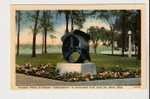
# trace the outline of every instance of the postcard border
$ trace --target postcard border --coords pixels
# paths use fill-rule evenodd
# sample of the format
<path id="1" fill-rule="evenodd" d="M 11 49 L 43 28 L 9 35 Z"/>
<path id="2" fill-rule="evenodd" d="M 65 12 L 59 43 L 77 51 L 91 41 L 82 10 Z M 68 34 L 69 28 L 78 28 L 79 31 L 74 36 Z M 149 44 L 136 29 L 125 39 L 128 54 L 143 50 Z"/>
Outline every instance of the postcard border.
<path id="1" fill-rule="evenodd" d="M 142 89 L 147 87 L 147 79 L 146 81 L 147 75 L 147 71 L 146 71 L 148 67 L 146 67 L 146 51 L 145 53 L 144 48 L 146 48 L 145 41 L 145 37 L 144 36 L 146 32 L 146 30 L 144 26 L 145 18 L 145 11 L 144 4 L 127 4 L 129 5 L 121 4 L 123 5 L 117 4 L 12 4 L 10 8 L 11 18 L 10 17 L 11 21 L 10 23 L 11 25 L 11 30 L 10 32 L 11 38 L 10 42 L 11 46 L 10 51 L 11 69 L 11 76 L 10 74 L 11 80 L 11 89 L 35 89 L 40 88 L 45 89 L 49 89 L 47 85 L 47 87 L 43 88 L 40 86 L 35 87 L 37 88 L 33 88 L 29 86 L 28 88 L 19 88 L 15 85 L 16 83 L 16 75 L 15 60 L 16 62 L 15 53 L 15 43 L 16 39 L 15 32 L 16 31 L 15 14 L 16 10 L 73 10 L 90 9 L 109 10 L 113 10 L 134 9 L 140 9 L 141 11 L 141 85 L 139 86 L 123 86 L 119 88 L 118 88 L 114 86 L 115 88 L 116 89 Z M 109 85 L 108 87 L 108 89 L 113 89 L 115 89 L 114 88 L 109 88 Z M 72 86 L 68 88 L 72 88 L 74 86 Z M 49 86 L 51 88 L 54 86 Z M 103 89 L 103 88 L 101 88 L 99 89 Z M 107 88 L 104 88 L 105 89 L 107 89 Z M 76 89 L 75 87 L 74 89 Z M 79 89 L 78 87 L 77 89 Z M 61 90 L 61 87 L 60 88 Z"/>

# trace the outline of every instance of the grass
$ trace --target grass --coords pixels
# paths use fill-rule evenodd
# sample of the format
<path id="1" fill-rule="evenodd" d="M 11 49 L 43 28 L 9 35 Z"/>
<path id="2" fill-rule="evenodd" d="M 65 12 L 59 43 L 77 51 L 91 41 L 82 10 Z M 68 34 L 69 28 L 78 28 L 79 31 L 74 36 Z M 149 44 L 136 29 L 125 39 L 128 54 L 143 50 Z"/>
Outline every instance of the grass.
<path id="1" fill-rule="evenodd" d="M 97 68 L 101 67 L 108 68 L 108 69 L 116 66 L 121 67 L 128 69 L 139 69 L 140 67 L 140 61 L 136 59 L 136 57 L 129 58 L 126 56 L 123 57 L 121 56 L 104 55 L 100 54 L 97 55 L 93 54 L 89 55 L 91 56 L 92 62 L 96 64 Z M 34 58 L 30 56 L 32 55 L 21 55 L 16 57 L 16 64 L 20 65 L 22 64 L 29 63 L 33 65 L 34 66 L 41 64 L 48 64 L 48 63 L 56 65 L 58 63 L 62 62 L 66 62 L 63 58 L 62 54 L 58 53 L 54 53 L 52 54 L 47 54 L 43 55 L 39 54 Z"/>

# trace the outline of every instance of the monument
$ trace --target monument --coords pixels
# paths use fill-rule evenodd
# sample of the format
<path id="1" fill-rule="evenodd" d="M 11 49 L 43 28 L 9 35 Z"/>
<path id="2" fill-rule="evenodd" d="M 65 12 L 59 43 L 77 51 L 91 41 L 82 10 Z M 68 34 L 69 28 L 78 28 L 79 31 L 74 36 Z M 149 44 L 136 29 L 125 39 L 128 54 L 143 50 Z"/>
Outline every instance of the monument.
<path id="1" fill-rule="evenodd" d="M 62 52 L 64 59 L 69 63 L 59 63 L 57 64 L 57 68 L 60 72 L 60 74 L 71 72 L 77 72 L 83 74 L 83 75 L 89 73 L 93 75 L 94 74 L 96 74 L 96 68 L 95 64 L 90 62 L 91 60 L 89 53 L 89 44 L 90 36 L 86 33 L 82 32 L 84 31 L 76 30 L 72 31 L 74 32 L 65 33 L 65 34 L 62 38 L 63 45 L 62 48 Z M 90 61 L 87 63 L 85 63 L 86 60 Z"/>

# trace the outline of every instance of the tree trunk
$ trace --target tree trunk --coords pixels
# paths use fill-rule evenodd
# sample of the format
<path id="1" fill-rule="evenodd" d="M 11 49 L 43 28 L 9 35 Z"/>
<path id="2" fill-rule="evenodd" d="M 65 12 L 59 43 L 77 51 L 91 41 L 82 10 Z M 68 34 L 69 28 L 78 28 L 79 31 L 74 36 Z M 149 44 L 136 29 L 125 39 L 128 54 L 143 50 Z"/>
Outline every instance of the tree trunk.
<path id="1" fill-rule="evenodd" d="M 47 12 L 45 11 L 43 11 L 44 24 L 45 25 L 44 28 L 44 52 L 46 55 L 47 51 L 47 24 L 48 18 L 46 21 L 47 16 Z"/>
<path id="2" fill-rule="evenodd" d="M 44 32 L 45 36 L 44 34 L 45 39 L 43 40 L 45 40 L 44 43 L 44 51 L 45 55 L 47 52 L 47 27 L 46 29 L 45 27 Z"/>
<path id="3" fill-rule="evenodd" d="M 69 23 L 69 13 L 67 12 L 65 13 L 66 23 L 66 28 L 65 32 L 68 33 L 69 31 L 68 27 Z"/>
<path id="4" fill-rule="evenodd" d="M 112 26 L 111 28 L 112 38 L 111 43 L 112 41 L 112 55 L 114 55 L 114 31 Z"/>
<path id="5" fill-rule="evenodd" d="M 73 17 L 73 13 L 72 12 L 71 19 L 71 31 L 75 30 L 74 29 Z"/>
<path id="6" fill-rule="evenodd" d="M 140 61 L 141 57 L 141 12 L 139 11 L 138 19 L 137 24 L 137 26 L 139 30 L 138 32 L 137 30 L 138 34 L 137 32 L 138 36 L 138 58 Z"/>
<path id="7" fill-rule="evenodd" d="M 135 57 L 137 55 L 136 52 L 136 45 L 134 45 Z"/>
<path id="8" fill-rule="evenodd" d="M 39 11 L 36 11 L 35 20 L 34 28 L 33 33 L 33 39 L 32 52 L 32 57 L 36 57 L 36 39 L 37 29 L 38 19 L 39 15 Z"/>
<path id="9" fill-rule="evenodd" d="M 94 48 L 94 53 L 97 54 L 97 48 Z"/>
<path id="10" fill-rule="evenodd" d="M 20 11 L 18 11 L 18 27 L 17 40 L 17 56 L 19 56 L 19 51 L 20 39 Z"/>
<path id="11" fill-rule="evenodd" d="M 125 45 L 126 45 L 125 42 L 127 30 L 126 31 L 127 27 L 126 29 L 127 25 L 127 17 L 124 15 L 122 15 L 122 23 L 123 21 L 122 26 L 122 56 L 124 56 L 125 48 L 126 48 Z M 125 10 L 124 13 L 126 13 Z"/>
<path id="12" fill-rule="evenodd" d="M 94 49 L 94 53 L 97 54 L 97 50 L 98 42 L 97 40 L 93 42 L 94 46 L 93 45 Z"/>
<path id="13" fill-rule="evenodd" d="M 44 38 L 44 34 L 43 32 L 42 39 L 42 54 L 44 54 L 44 40 L 45 42 Z"/>

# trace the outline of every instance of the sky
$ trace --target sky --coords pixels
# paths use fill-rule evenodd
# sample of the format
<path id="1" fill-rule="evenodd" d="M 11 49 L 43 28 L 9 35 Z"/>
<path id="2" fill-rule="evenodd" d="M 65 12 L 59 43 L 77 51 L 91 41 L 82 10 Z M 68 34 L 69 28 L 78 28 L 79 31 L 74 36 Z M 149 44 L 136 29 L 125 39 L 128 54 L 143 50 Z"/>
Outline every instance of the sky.
<path id="1" fill-rule="evenodd" d="M 62 35 L 63 37 L 65 30 L 65 19 L 64 15 L 59 16 L 61 15 L 56 16 L 55 12 L 53 15 L 53 18 L 54 30 L 53 32 L 49 32 L 48 34 L 47 41 L 48 44 L 61 44 L 61 40 L 60 39 Z M 33 22 L 31 20 L 28 16 L 29 15 L 24 16 L 22 15 L 21 27 L 20 36 L 20 44 L 32 44 L 32 39 L 33 35 L 32 37 L 33 34 L 32 33 L 31 26 L 33 26 Z M 107 24 L 100 20 L 98 20 L 92 17 L 88 17 L 90 18 L 87 18 L 83 25 L 83 28 L 81 30 L 85 32 L 87 31 L 87 30 L 90 26 L 105 27 L 106 29 L 110 29 L 109 28 L 108 24 Z M 37 33 L 37 37 L 36 42 L 37 44 L 41 44 L 42 42 L 42 37 L 41 33 Z M 51 35 L 51 34 L 56 36 L 58 38 L 52 39 L 51 39 L 49 35 Z M 69 30 L 71 27 L 70 22 L 69 24 Z M 23 10 L 22 13 L 25 13 Z"/>

